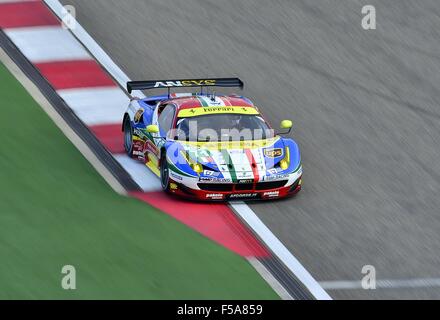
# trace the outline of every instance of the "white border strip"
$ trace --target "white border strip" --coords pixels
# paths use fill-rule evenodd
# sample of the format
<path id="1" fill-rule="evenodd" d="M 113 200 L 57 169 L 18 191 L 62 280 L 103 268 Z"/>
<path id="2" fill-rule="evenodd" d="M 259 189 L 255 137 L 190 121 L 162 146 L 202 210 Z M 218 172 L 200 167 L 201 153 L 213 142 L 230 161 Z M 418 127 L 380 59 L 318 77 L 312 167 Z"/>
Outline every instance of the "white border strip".
<path id="1" fill-rule="evenodd" d="M 323 300 L 331 300 L 331 298 L 320 285 L 301 264 L 257 216 L 248 205 L 243 202 L 230 202 L 230 205 L 236 213 L 240 215 L 243 220 L 254 230 L 261 239 L 270 249 L 289 269 L 306 287 L 313 295 L 316 299 Z"/>
<path id="2" fill-rule="evenodd" d="M 319 284 L 310 274 L 267 227 L 263 223 L 251 209 L 244 203 L 229 203 L 238 215 L 239 214 L 270 249 L 290 270 L 306 287 L 316 299 L 323 300 L 331 300 L 331 298 Z M 102 66 L 111 74 L 121 87 L 125 88 L 126 82 L 131 81 L 128 77 L 114 62 L 77 21 L 75 29 L 72 32 L 78 39 L 91 53 Z M 61 20 L 66 13 L 61 3 L 57 0 L 43 0 L 55 13 Z M 144 98 L 144 95 L 137 94 Z"/>

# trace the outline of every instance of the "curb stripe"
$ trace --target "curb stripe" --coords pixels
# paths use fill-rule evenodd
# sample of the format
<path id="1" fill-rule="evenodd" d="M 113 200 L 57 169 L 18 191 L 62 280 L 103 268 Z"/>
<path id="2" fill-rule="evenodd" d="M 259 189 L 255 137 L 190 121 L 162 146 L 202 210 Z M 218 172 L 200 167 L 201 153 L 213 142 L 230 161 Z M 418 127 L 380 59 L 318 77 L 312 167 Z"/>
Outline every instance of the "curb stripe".
<path id="1" fill-rule="evenodd" d="M 103 145 L 104 145 L 109 152 L 115 154 L 121 154 L 125 153 L 123 135 L 120 122 L 116 124 L 110 124 L 90 126 L 89 128 Z"/>
<path id="2" fill-rule="evenodd" d="M 129 103 L 128 97 L 117 87 L 106 87 L 104 88 L 87 88 L 75 89 L 57 90 L 58 94 L 62 97 L 80 119 L 88 126 L 97 125 L 115 124 L 121 122 L 124 113 Z"/>
<path id="3" fill-rule="evenodd" d="M 197 231 L 208 238 L 224 246 L 234 252 L 245 257 L 268 257 L 270 254 L 238 219 L 228 207 L 222 204 L 208 204 L 186 201 L 173 198 L 161 191 L 157 192 L 141 193 L 137 192 L 131 193 L 131 195 L 153 206 L 166 213 Z"/>
<path id="4" fill-rule="evenodd" d="M 77 41 L 69 31 L 65 30 L 59 26 L 45 26 L 43 27 L 16 28 L 4 30 L 7 35 L 27 58 L 29 60 L 34 63 L 76 60 L 89 60 L 92 58 L 89 54 Z M 63 45 L 59 46 L 61 42 Z"/>
<path id="5" fill-rule="evenodd" d="M 52 85 L 56 90 L 65 89 L 78 88 L 116 86 L 112 79 L 108 76 L 94 60 L 74 60 L 72 61 L 62 61 L 39 63 L 35 64 L 38 69 L 40 70 L 43 75 Z"/>
<path id="6" fill-rule="evenodd" d="M 0 28 L 9 28 L 24 27 L 37 26 L 60 25 L 60 23 L 42 2 L 38 1 L 32 2 L 4 3 L 0 3 Z"/>

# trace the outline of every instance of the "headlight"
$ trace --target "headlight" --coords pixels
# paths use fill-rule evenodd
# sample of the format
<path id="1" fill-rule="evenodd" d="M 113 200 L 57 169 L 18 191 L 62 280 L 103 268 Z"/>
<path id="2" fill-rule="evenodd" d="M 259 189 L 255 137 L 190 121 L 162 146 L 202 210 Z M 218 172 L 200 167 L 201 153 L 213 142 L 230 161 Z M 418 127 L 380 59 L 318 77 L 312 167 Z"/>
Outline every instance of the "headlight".
<path id="1" fill-rule="evenodd" d="M 203 166 L 201 164 L 197 163 L 193 163 L 189 165 L 191 166 L 191 168 L 197 173 L 199 174 L 203 172 Z"/>
<path id="2" fill-rule="evenodd" d="M 190 166 L 197 174 L 201 174 L 203 171 L 203 166 L 200 164 L 192 160 L 188 153 L 186 152 L 181 151 L 182 156 L 183 156 Z"/>

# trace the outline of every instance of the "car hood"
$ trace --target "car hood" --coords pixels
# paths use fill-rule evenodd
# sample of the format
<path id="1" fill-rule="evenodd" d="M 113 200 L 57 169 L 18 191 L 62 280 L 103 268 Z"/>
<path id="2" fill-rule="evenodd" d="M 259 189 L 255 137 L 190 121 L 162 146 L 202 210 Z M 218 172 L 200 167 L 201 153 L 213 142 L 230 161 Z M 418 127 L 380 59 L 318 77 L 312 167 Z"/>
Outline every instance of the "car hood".
<path id="1" fill-rule="evenodd" d="M 201 178 L 210 178 L 227 179 L 233 181 L 239 179 L 250 179 L 254 180 L 260 177 L 276 173 L 278 164 L 285 156 L 285 142 L 279 137 L 255 141 L 227 142 L 177 142 L 181 145 L 181 149 L 193 161 L 202 164 L 204 168 Z M 293 150 L 294 162 L 300 155 L 296 156 L 297 151 Z"/>

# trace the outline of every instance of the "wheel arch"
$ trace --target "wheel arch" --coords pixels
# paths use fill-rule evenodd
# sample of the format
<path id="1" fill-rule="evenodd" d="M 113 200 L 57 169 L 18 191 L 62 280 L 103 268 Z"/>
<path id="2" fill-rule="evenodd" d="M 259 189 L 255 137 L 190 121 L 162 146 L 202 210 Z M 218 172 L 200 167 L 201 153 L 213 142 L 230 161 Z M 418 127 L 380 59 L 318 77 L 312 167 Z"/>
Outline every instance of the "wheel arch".
<path id="1" fill-rule="evenodd" d="M 130 116 L 126 111 L 125 114 L 124 114 L 122 123 L 121 127 L 122 133 L 124 130 L 124 124 L 127 118 L 130 120 L 128 121 L 131 121 Z"/>

